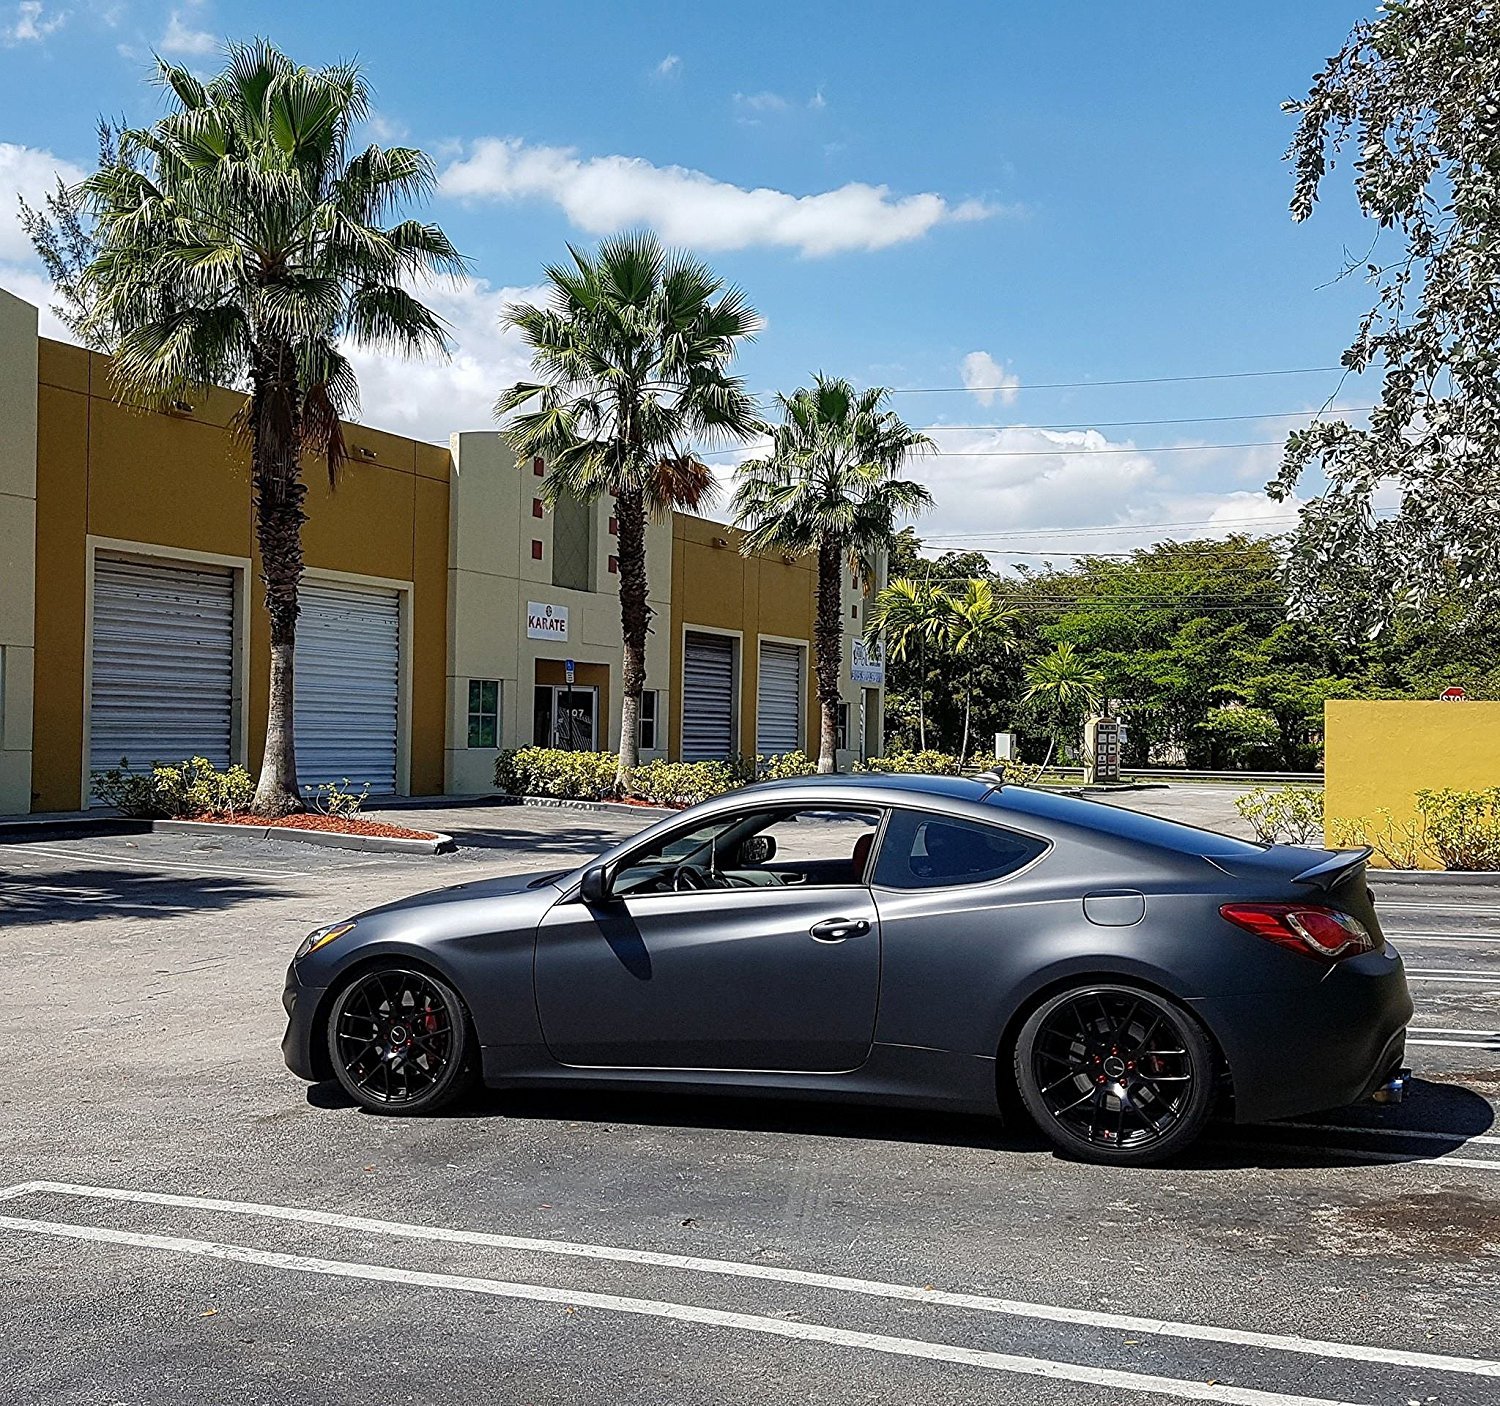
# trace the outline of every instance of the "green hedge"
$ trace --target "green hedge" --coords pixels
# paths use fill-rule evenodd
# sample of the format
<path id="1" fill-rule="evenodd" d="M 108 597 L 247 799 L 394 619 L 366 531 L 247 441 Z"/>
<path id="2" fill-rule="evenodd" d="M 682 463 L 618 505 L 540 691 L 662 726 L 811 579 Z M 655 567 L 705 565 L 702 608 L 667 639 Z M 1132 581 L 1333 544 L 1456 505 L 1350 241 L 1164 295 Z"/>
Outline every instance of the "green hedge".
<path id="1" fill-rule="evenodd" d="M 616 777 L 618 762 L 615 753 L 574 751 L 533 746 L 502 751 L 495 761 L 495 781 L 498 788 L 515 795 L 530 795 L 563 799 L 604 800 L 617 797 Z"/>
<path id="2" fill-rule="evenodd" d="M 254 780 L 244 768 L 234 764 L 221 773 L 206 758 L 194 757 L 173 765 L 156 765 L 148 772 L 131 772 L 127 758 L 122 757 L 120 767 L 91 773 L 92 791 L 107 805 L 115 807 L 123 815 L 138 818 L 184 818 L 209 813 L 234 813 L 247 810 L 254 796 Z"/>
<path id="3" fill-rule="evenodd" d="M 864 762 L 856 764 L 855 770 L 859 772 L 910 773 L 917 774 L 957 776 L 963 773 L 963 763 L 961 757 L 933 750 L 916 752 L 895 751 L 884 757 L 871 758 Z"/>
<path id="4" fill-rule="evenodd" d="M 758 779 L 776 779 L 814 774 L 816 764 L 799 751 L 773 756 L 686 763 L 654 760 L 634 769 L 624 796 L 663 806 L 684 806 L 725 793 Z M 508 794 L 597 801 L 623 799 L 617 783 L 617 758 L 614 753 L 572 751 L 534 747 L 502 751 L 495 763 L 495 785 Z"/>

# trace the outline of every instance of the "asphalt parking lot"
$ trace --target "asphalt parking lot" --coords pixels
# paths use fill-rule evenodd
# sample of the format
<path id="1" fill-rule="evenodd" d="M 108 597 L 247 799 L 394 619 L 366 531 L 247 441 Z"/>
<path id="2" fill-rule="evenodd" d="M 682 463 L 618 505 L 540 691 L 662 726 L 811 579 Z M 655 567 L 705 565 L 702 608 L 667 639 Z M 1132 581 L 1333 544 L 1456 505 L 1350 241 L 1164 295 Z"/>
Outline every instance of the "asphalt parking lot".
<path id="1" fill-rule="evenodd" d="M 281 1065 L 281 978 L 290 952 L 309 927 L 424 888 L 569 862 L 638 827 L 637 817 L 563 810 L 489 809 L 403 814 L 458 834 L 459 852 L 424 859 L 162 834 L 0 846 L 0 955 L 5 963 L 5 1076 L 0 1081 L 0 1402 L 640 1403 L 1053 1403 L 1070 1406 L 1185 1400 L 1284 1406 L 1308 1402 L 1493 1406 L 1500 1394 L 1500 889 L 1381 883 L 1385 930 L 1405 954 L 1417 1003 L 1410 1053 L 1419 1080 L 1404 1106 L 1351 1108 L 1293 1125 L 1219 1129 L 1190 1157 L 1168 1169 L 1108 1170 L 1061 1161 L 1024 1130 L 921 1113 L 632 1096 L 488 1094 L 447 1117 L 404 1120 L 366 1116 L 325 1086 L 306 1088 Z M 1174 791 L 1127 798 L 1146 809 L 1222 822 L 1226 799 Z"/>

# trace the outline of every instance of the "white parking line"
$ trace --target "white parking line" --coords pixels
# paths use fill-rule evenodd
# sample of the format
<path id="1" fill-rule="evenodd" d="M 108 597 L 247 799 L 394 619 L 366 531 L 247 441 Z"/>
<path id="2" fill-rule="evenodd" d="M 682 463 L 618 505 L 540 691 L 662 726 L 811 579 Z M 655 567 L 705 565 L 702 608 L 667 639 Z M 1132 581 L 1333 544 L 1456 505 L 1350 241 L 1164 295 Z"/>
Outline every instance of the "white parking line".
<path id="1" fill-rule="evenodd" d="M 1408 1046 L 1446 1047 L 1467 1048 L 1491 1051 L 1500 1051 L 1500 1040 L 1470 1041 L 1441 1038 L 1408 1038 L 1406 1042 Z"/>
<path id="2" fill-rule="evenodd" d="M 1466 1158 L 1444 1155 L 1429 1157 L 1398 1153 L 1388 1153 L 1324 1144 L 1317 1145 L 1234 1139 L 1215 1143 L 1216 1146 L 1321 1156 L 1335 1156 L 1349 1160 L 1408 1166 L 1427 1166 L 1500 1172 L 1500 1158 L 1492 1159 Z"/>
<path id="3" fill-rule="evenodd" d="M 640 1265 L 771 1282 L 1106 1329 L 1344 1359 L 1492 1377 L 1500 1376 L 1500 1361 L 1467 1358 L 1089 1310 L 902 1285 L 777 1266 L 440 1227 L 274 1205 L 37 1180 L 0 1191 L 0 1200 L 34 1193 L 253 1216 L 403 1238 Z"/>
<path id="4" fill-rule="evenodd" d="M 1408 981 L 1423 981 L 1433 983 L 1471 985 L 1486 985 L 1493 986 L 1500 985 L 1500 975 L 1457 975 L 1408 969 L 1406 974 Z"/>
<path id="5" fill-rule="evenodd" d="M 855 1331 L 832 1326 L 589 1291 L 575 1291 L 495 1279 L 425 1272 L 390 1266 L 313 1258 L 209 1241 L 5 1216 L 0 1216 L 0 1228 L 66 1239 L 111 1243 L 302 1273 L 439 1289 L 660 1318 L 907 1357 L 951 1363 L 994 1371 L 1235 1406 L 1354 1406 L 1358 1404 L 1226 1385 L 1209 1381 L 1177 1378 L 966 1348 L 951 1344 Z"/>
<path id="6" fill-rule="evenodd" d="M 1442 944 L 1457 943 L 1471 943 L 1492 946 L 1500 945 L 1500 934 L 1490 936 L 1456 935 L 1433 933 L 1407 933 L 1386 931 L 1385 935 L 1388 941 L 1401 944 L 1416 942 L 1429 942 Z"/>
<path id="7" fill-rule="evenodd" d="M 179 870 L 210 875 L 228 875 L 240 877 L 306 877 L 311 872 L 261 867 L 212 865 L 150 859 L 142 856 L 130 856 L 107 852 L 91 852 L 48 847 L 36 844 L 27 844 L 22 854 L 34 854 L 49 858 L 59 858 L 99 865 L 120 864 L 143 868 Z"/>
<path id="8" fill-rule="evenodd" d="M 1427 1140 L 1500 1145 L 1500 1137 L 1484 1135 L 1437 1131 L 1353 1125 L 1326 1125 L 1300 1121 L 1284 1121 L 1266 1126 L 1304 1129 L 1330 1133 L 1370 1135 L 1399 1139 Z"/>
<path id="9" fill-rule="evenodd" d="M 1407 1027 L 1409 1035 L 1460 1035 L 1478 1039 L 1500 1039 L 1500 1031 L 1488 1030 L 1478 1030 L 1456 1027 L 1420 1027 L 1412 1025 Z"/>

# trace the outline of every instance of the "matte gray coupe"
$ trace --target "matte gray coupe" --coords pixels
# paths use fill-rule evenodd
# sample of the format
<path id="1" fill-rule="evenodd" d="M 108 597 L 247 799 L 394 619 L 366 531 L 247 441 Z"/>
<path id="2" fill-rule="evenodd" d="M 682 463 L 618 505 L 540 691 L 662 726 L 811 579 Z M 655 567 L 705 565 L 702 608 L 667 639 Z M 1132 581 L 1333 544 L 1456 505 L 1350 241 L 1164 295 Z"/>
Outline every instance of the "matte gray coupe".
<path id="1" fill-rule="evenodd" d="M 285 1060 L 305 1080 L 335 1079 L 364 1108 L 393 1113 L 434 1112 L 479 1079 L 493 1087 L 667 1088 L 854 1100 L 992 1114 L 1021 1106 L 1060 1150 L 1088 1161 L 1136 1163 L 1163 1159 L 1191 1143 L 1217 1108 L 1241 1123 L 1304 1114 L 1398 1089 L 1411 1004 L 1400 956 L 1384 942 L 1364 875 L 1366 854 L 1258 845 L 1095 802 L 979 779 L 873 775 L 757 784 L 667 818 L 575 870 L 463 884 L 368 911 L 309 934 L 287 973 Z"/>

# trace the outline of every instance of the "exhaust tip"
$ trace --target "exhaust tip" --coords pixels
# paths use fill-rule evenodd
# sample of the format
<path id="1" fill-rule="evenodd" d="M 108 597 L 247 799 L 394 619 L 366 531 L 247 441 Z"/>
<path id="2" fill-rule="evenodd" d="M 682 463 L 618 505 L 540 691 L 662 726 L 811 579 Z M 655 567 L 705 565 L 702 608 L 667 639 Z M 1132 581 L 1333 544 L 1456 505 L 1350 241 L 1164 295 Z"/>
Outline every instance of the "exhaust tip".
<path id="1" fill-rule="evenodd" d="M 1412 1077 L 1412 1070 L 1403 1068 L 1392 1073 L 1370 1096 L 1373 1102 L 1392 1105 L 1403 1103 L 1407 1083 Z"/>

